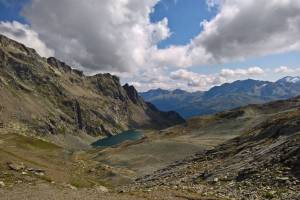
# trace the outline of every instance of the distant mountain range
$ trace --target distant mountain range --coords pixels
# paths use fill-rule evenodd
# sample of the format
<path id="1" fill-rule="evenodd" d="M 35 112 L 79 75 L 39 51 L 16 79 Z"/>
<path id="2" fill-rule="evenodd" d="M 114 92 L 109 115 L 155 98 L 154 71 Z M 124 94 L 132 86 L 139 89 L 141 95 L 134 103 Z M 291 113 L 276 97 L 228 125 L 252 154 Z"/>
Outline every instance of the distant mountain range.
<path id="1" fill-rule="evenodd" d="M 226 83 L 220 86 L 216 86 L 205 92 L 189 92 L 177 89 L 178 90 L 171 91 L 160 89 L 150 90 L 146 92 L 139 93 L 145 100 L 154 104 L 161 110 L 166 111 L 174 110 L 181 114 L 185 118 L 189 118 L 194 116 L 210 114 L 250 104 L 259 104 L 277 100 L 286 99 L 300 95 L 300 77 L 292 77 L 288 76 L 275 82 L 263 81 L 249 79 L 236 81 L 232 83 Z"/>

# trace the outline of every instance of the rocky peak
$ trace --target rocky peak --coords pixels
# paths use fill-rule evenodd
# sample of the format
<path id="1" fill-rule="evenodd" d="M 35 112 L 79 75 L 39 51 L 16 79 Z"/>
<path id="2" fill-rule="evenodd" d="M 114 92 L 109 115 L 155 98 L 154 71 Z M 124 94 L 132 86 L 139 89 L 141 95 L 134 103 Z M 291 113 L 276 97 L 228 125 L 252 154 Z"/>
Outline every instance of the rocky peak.
<path id="1" fill-rule="evenodd" d="M 142 100 L 137 91 L 134 87 L 135 86 L 131 86 L 127 84 L 126 83 L 123 87 L 125 90 L 128 96 L 131 100 L 133 102 L 136 104 L 140 103 Z"/>
<path id="2" fill-rule="evenodd" d="M 172 93 L 178 95 L 186 94 L 189 92 L 179 89 L 175 89 L 177 90 L 172 91 Z"/>
<path id="3" fill-rule="evenodd" d="M 49 57 L 47 60 L 47 63 L 52 66 L 58 68 L 56 69 L 63 70 L 65 72 L 71 72 L 72 70 L 72 68 L 63 62 L 62 62 L 59 60 L 53 57 Z"/>
<path id="4" fill-rule="evenodd" d="M 120 99 L 118 100 L 124 101 L 128 99 L 126 93 L 122 87 L 120 83 L 120 81 L 118 77 L 110 74 L 108 73 L 104 73 L 106 74 L 97 74 L 93 76 L 89 77 L 89 78 L 94 86 L 95 86 L 96 90 L 106 96 L 109 96 L 115 99 Z"/>
<path id="5" fill-rule="evenodd" d="M 74 74 L 79 75 L 77 76 L 83 77 L 84 75 L 83 71 L 76 69 L 74 69 L 65 63 L 61 61 L 54 57 L 50 57 L 47 59 L 47 63 L 52 66 L 58 69 L 63 71 L 64 72 L 68 73 L 72 72 Z"/>
<path id="6" fill-rule="evenodd" d="M 79 76 L 83 77 L 82 76 L 84 75 L 83 71 L 77 70 L 78 69 L 73 69 L 72 71 Z"/>
<path id="7" fill-rule="evenodd" d="M 5 36 L 0 34 L 0 47 L 4 48 L 7 51 L 11 53 L 18 54 L 23 54 L 27 56 L 34 57 L 39 57 L 39 56 L 35 50 L 31 48 L 29 48 L 22 44 L 16 41 L 10 39 Z"/>
<path id="8" fill-rule="evenodd" d="M 120 80 L 119 77 L 116 76 L 109 73 L 106 73 L 102 74 L 100 73 L 93 76 L 93 77 L 101 79 L 108 79 L 113 80 L 114 83 L 119 84 L 120 84 Z"/>

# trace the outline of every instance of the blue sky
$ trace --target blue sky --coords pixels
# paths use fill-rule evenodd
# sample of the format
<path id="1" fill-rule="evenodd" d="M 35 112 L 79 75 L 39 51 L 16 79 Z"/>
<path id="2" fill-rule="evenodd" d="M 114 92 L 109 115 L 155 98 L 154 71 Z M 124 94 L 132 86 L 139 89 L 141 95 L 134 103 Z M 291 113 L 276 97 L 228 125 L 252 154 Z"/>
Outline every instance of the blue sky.
<path id="1" fill-rule="evenodd" d="M 29 0 L 0 0 L 0 20 L 3 21 L 11 21 L 15 20 L 20 22 L 23 23 L 27 23 L 25 18 L 20 15 L 22 9 L 25 4 L 29 2 Z"/>
<path id="2" fill-rule="evenodd" d="M 55 56 L 90 74 L 101 72 L 109 72 L 117 74 L 121 77 L 122 82 L 128 82 L 134 85 L 140 90 L 145 90 L 160 87 L 167 89 L 206 90 L 213 86 L 236 80 L 249 78 L 275 81 L 283 76 L 292 75 L 300 75 L 300 29 L 298 21 L 300 17 L 300 3 L 296 0 L 292 0 L 284 5 L 275 0 L 270 0 L 273 4 L 265 2 L 259 4 L 254 0 L 240 1 L 228 0 L 223 3 L 219 0 L 208 0 L 216 5 L 210 8 L 206 0 L 160 0 L 156 5 L 154 0 L 128 0 L 128 5 L 118 1 L 103 0 L 98 2 L 91 0 L 82 1 L 52 0 L 35 1 L 25 0 L 0 0 L 0 32 L 37 50 L 43 56 Z M 17 37 L 14 33 L 20 29 L 25 30 L 23 37 Z M 111 6 L 117 6 L 117 10 L 110 12 Z M 286 26 L 294 18 L 295 25 Z M 267 13 L 259 17 L 254 13 Z M 285 14 L 286 9 L 290 9 L 289 15 Z"/>
<path id="3" fill-rule="evenodd" d="M 169 21 L 169 28 L 173 34 L 169 39 L 162 41 L 159 45 L 160 48 L 164 48 L 170 45 L 182 45 L 187 44 L 190 40 L 196 36 L 202 31 L 202 26 L 201 28 L 200 24 L 204 19 L 209 20 L 216 15 L 216 9 L 208 9 L 205 0 L 189 0 L 185 1 L 181 0 L 165 0 L 158 3 L 155 7 L 155 12 L 151 16 L 151 20 L 154 22 L 160 21 L 165 17 L 167 17 Z"/>

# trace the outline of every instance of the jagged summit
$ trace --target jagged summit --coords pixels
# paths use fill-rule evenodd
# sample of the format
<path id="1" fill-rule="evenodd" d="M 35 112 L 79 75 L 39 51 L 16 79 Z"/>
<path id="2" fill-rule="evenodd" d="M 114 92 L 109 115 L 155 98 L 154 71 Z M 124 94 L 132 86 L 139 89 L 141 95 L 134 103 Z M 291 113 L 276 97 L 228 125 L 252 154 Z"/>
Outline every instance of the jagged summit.
<path id="1" fill-rule="evenodd" d="M 12 40 L 5 36 L 1 34 L 0 35 L 0 47 L 5 48 L 9 51 L 12 52 L 16 52 L 24 54 L 27 56 L 32 57 L 37 57 L 39 56 L 37 52 L 33 49 L 25 46 L 25 45 L 13 40 Z"/>
<path id="2" fill-rule="evenodd" d="M 140 97 L 137 91 L 134 87 L 134 86 L 126 84 L 123 87 L 127 93 L 128 96 L 131 100 L 133 102 L 136 104 L 141 104 L 143 103 L 143 99 Z"/>

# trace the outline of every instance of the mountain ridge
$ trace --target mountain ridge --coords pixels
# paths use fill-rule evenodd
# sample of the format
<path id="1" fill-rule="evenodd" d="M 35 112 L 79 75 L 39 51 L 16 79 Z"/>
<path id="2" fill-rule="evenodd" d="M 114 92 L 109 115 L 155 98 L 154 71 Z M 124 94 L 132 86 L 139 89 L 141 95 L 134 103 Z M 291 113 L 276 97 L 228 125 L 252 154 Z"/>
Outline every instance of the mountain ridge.
<path id="1" fill-rule="evenodd" d="M 110 74 L 98 74 L 91 76 L 85 76 L 83 72 L 75 69 L 63 62 L 53 57 L 47 58 L 40 57 L 35 50 L 25 46 L 4 36 L 0 35 L 0 85 L 1 115 L 0 120 L 6 127 L 12 131 L 28 133 L 52 138 L 56 135 L 72 135 L 76 138 L 78 134 L 87 137 L 92 137 L 107 136 L 131 129 L 142 128 L 161 128 L 185 122 L 176 112 L 161 112 L 155 106 L 145 102 L 133 86 L 126 85 L 122 86 L 118 77 Z"/>
<path id="2" fill-rule="evenodd" d="M 255 104 L 266 103 L 272 101 L 291 98 L 300 95 L 300 77 L 285 77 L 275 82 L 263 81 L 251 79 L 243 80 L 238 80 L 231 83 L 226 83 L 220 86 L 216 86 L 205 92 L 189 92 L 185 91 L 180 94 L 175 94 L 171 91 L 158 89 L 159 90 L 151 90 L 147 92 L 141 92 L 140 95 L 144 97 L 145 100 L 150 102 L 157 106 L 160 109 L 165 111 L 174 110 L 180 113 L 183 117 L 188 118 L 199 115 L 203 115 L 212 114 L 250 104 Z M 159 93 L 159 91 L 163 91 L 163 93 Z"/>

